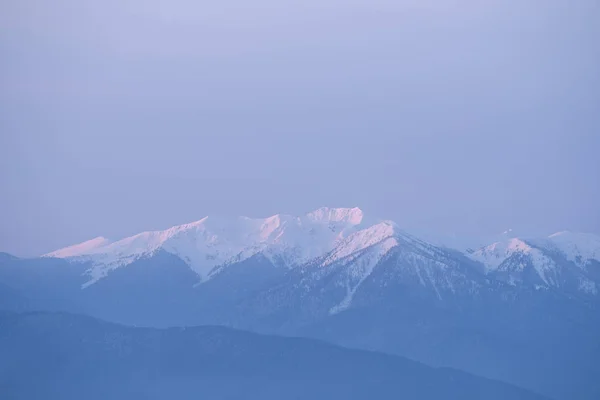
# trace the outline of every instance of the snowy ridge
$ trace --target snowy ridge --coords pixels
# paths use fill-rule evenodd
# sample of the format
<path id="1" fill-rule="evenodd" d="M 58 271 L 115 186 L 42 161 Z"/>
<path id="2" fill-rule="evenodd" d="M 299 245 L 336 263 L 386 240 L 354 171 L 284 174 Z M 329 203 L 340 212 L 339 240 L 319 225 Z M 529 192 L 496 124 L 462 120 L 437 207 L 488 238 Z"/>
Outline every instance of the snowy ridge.
<path id="1" fill-rule="evenodd" d="M 587 264 L 591 261 L 600 261 L 600 237 L 592 234 L 564 232 L 559 232 L 542 239 L 526 239 L 512 238 L 483 247 L 477 250 L 470 255 L 473 259 L 481 262 L 490 270 L 496 270 L 505 261 L 513 255 L 518 253 L 531 256 L 537 262 L 542 263 L 546 262 L 548 257 L 543 254 L 549 251 L 558 252 L 568 260 L 579 266 L 583 266 Z"/>
<path id="2" fill-rule="evenodd" d="M 186 262 L 198 275 L 202 281 L 206 279 L 215 267 L 241 261 L 261 252 L 272 259 L 277 255 L 286 261 L 286 266 L 290 267 L 304 263 L 313 258 L 319 257 L 331 251 L 337 243 L 356 231 L 363 218 L 362 210 L 355 208 L 321 208 L 303 216 L 276 215 L 266 218 L 255 218 L 241 217 L 235 218 L 207 217 L 192 223 L 176 226 L 163 231 L 145 232 L 113 242 L 103 238 L 98 238 L 49 253 L 44 257 L 55 257 L 88 262 L 92 265 L 88 272 L 91 279 L 83 286 L 89 286 L 107 275 L 113 269 L 128 265 L 138 259 L 151 256 L 160 250 L 176 255 Z"/>
<path id="3" fill-rule="evenodd" d="M 457 265 L 444 250 L 421 240 L 399 229 L 396 224 L 390 221 L 385 221 L 355 233 L 339 244 L 337 248 L 329 254 L 319 266 L 323 269 L 332 264 L 343 267 L 338 285 L 345 288 L 346 294 L 343 299 L 329 310 L 330 315 L 344 311 L 351 306 L 355 293 L 381 262 L 387 259 L 392 261 L 393 272 L 405 278 L 412 275 L 417 277 L 421 286 L 431 288 L 439 299 L 442 299 L 441 291 L 444 287 L 454 293 L 453 279 L 462 278 L 461 273 L 456 269 Z"/>
<path id="4" fill-rule="evenodd" d="M 307 214 L 306 217 L 309 221 L 316 222 L 321 222 L 325 221 L 349 224 L 350 225 L 358 225 L 362 222 L 364 217 L 363 212 L 359 207 L 351 208 L 333 208 L 323 207 Z"/>
<path id="5" fill-rule="evenodd" d="M 387 238 L 389 238 L 395 234 L 395 224 L 389 221 L 385 221 L 375 225 L 356 232 L 352 234 L 338 244 L 338 245 L 325 259 L 322 264 L 324 266 L 334 263 L 351 255 L 383 241 Z"/>
<path id="6" fill-rule="evenodd" d="M 163 251 L 179 257 L 197 274 L 200 282 L 208 280 L 229 266 L 261 253 L 276 266 L 293 268 L 311 264 L 319 266 L 324 274 L 330 265 L 343 265 L 349 277 L 345 283 L 348 295 L 333 312 L 337 312 L 350 304 L 355 291 L 387 253 L 394 247 L 400 249 L 403 265 L 411 268 L 423 286 L 431 284 L 435 287 L 453 279 L 458 261 L 453 261 L 446 248 L 434 245 L 404 232 L 393 221 L 367 220 L 360 208 L 328 208 L 324 207 L 300 216 L 278 214 L 267 218 L 227 217 L 207 217 L 191 223 L 175 226 L 166 230 L 145 232 L 116 241 L 100 237 L 44 255 L 74 261 L 89 263 L 88 280 L 83 287 L 91 285 L 105 277 L 113 270 Z M 530 279 L 531 267 L 539 279 L 530 284 L 545 287 L 559 287 L 570 273 L 570 282 L 577 281 L 579 290 L 586 293 L 596 293 L 600 284 L 588 270 L 600 262 L 600 237 L 596 235 L 567 232 L 562 232 L 540 239 L 509 238 L 513 233 L 510 229 L 492 244 L 463 254 L 483 266 L 484 273 L 496 277 L 500 275 L 512 285 Z"/>
<path id="7" fill-rule="evenodd" d="M 586 233 L 575 233 L 567 231 L 562 231 L 549 236 L 548 240 L 553 247 L 563 253 L 568 260 L 583 268 L 592 261 L 600 261 L 600 236 Z"/>
<path id="8" fill-rule="evenodd" d="M 560 232 L 541 239 L 526 239 L 512 238 L 497 242 L 481 248 L 468 255 L 472 259 L 482 263 L 485 267 L 487 272 L 505 272 L 513 274 L 512 281 L 516 275 L 523 272 L 528 266 L 532 266 L 543 283 L 547 286 L 560 286 L 558 278 L 566 262 L 583 269 L 593 261 L 600 262 L 600 237 L 591 234 Z M 596 293 L 596 284 L 583 275 L 579 277 L 581 290 L 588 293 Z"/>
<path id="9" fill-rule="evenodd" d="M 389 237 L 384 239 L 370 248 L 363 254 L 348 262 L 349 268 L 346 269 L 346 279 L 345 284 L 346 290 L 346 294 L 340 303 L 336 305 L 329 310 L 329 314 L 336 314 L 349 308 L 352 302 L 354 295 L 363 282 L 370 276 L 376 266 L 389 251 L 398 245 L 398 241 L 394 237 Z"/>
<path id="10" fill-rule="evenodd" d="M 540 250 L 534 248 L 521 239 L 516 238 L 512 238 L 502 242 L 496 242 L 490 245 L 484 247 L 472 253 L 471 258 L 481 262 L 484 264 L 488 271 L 498 270 L 507 259 L 513 255 L 518 253 L 532 257 L 535 265 L 542 265 L 547 261 L 546 258 Z"/>
<path id="11" fill-rule="evenodd" d="M 112 242 L 108 239 L 103 237 L 98 237 L 88 241 L 75 245 L 55 251 L 46 255 L 46 256 L 51 257 L 62 258 L 80 256 L 91 253 L 93 253 L 97 249 L 107 246 Z"/>

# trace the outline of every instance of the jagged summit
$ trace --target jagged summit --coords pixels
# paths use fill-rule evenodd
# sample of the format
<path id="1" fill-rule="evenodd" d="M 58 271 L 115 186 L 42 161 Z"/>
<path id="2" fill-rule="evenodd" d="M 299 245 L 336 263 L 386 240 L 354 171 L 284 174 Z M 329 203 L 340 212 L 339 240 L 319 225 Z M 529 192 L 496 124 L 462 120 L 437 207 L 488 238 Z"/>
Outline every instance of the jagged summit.
<path id="1" fill-rule="evenodd" d="M 600 236 L 586 233 L 575 233 L 568 231 L 564 231 L 555 233 L 544 238 L 529 238 L 523 239 L 515 237 L 496 242 L 481 248 L 471 254 L 472 258 L 483 263 L 487 267 L 493 270 L 498 268 L 507 260 L 515 255 L 532 257 L 538 263 L 548 263 L 549 253 L 554 253 L 579 266 L 582 267 L 593 261 L 600 261 Z"/>
<path id="2" fill-rule="evenodd" d="M 306 215 L 309 220 L 317 222 L 317 221 L 324 222 L 341 222 L 353 225 L 359 225 L 363 220 L 364 215 L 362 210 L 358 207 L 350 208 L 336 208 L 322 207 L 311 212 Z"/>
<path id="3" fill-rule="evenodd" d="M 488 273 L 501 276 L 513 285 L 529 281 L 534 288 L 570 287 L 577 291 L 593 294 L 598 293 L 598 285 L 595 268 L 600 264 L 600 239 L 597 235 L 564 231 L 541 238 L 508 238 L 483 247 L 469 254 L 470 258 L 483 264 Z"/>
<path id="4" fill-rule="evenodd" d="M 471 257 L 475 260 L 482 262 L 488 270 L 496 270 L 509 257 L 516 253 L 527 254 L 531 254 L 534 250 L 531 246 L 521 239 L 515 238 L 510 238 L 503 241 L 494 242 L 471 253 Z"/>
<path id="5" fill-rule="evenodd" d="M 110 270 L 129 264 L 139 258 L 150 256 L 160 250 L 176 255 L 186 262 L 202 279 L 206 279 L 215 267 L 243 260 L 263 251 L 267 256 L 280 253 L 293 253 L 293 257 L 283 257 L 291 267 L 328 253 L 341 241 L 359 229 L 359 225 L 363 222 L 363 211 L 358 208 L 333 208 L 323 207 L 301 216 L 279 214 L 264 218 L 234 217 L 216 217 L 208 216 L 197 221 L 172 227 L 166 230 L 145 232 L 116 241 L 111 241 L 102 237 L 97 238 L 46 254 L 45 257 L 56 257 L 90 262 L 92 266 L 89 272 L 91 279 L 90 284 L 107 275 Z"/>
<path id="6" fill-rule="evenodd" d="M 52 252 L 44 256 L 89 263 L 87 287 L 105 277 L 114 269 L 128 265 L 141 258 L 151 257 L 161 250 L 181 258 L 198 276 L 200 281 L 211 279 L 216 271 L 259 254 L 263 255 L 275 265 L 290 268 L 315 263 L 324 268 L 330 265 L 346 264 L 355 260 L 368 260 L 361 274 L 365 276 L 393 249 L 410 249 L 412 261 L 423 256 L 433 261 L 443 253 L 443 249 L 403 231 L 394 221 L 367 218 L 360 208 L 336 208 L 323 207 L 299 216 L 279 214 L 264 218 L 208 216 L 197 221 L 172 227 L 165 230 L 144 232 L 115 241 L 100 237 Z M 582 287 L 595 291 L 597 286 L 586 271 L 595 263 L 600 263 L 600 238 L 596 235 L 564 231 L 542 238 L 534 239 L 515 237 L 512 230 L 508 230 L 496 241 L 473 251 L 466 252 L 465 256 L 482 265 L 482 270 L 487 274 L 508 274 L 511 283 L 529 276 L 528 269 L 532 269 L 539 278 L 536 285 L 559 286 L 565 279 L 565 265 L 571 265 L 583 273 L 573 278 Z"/>

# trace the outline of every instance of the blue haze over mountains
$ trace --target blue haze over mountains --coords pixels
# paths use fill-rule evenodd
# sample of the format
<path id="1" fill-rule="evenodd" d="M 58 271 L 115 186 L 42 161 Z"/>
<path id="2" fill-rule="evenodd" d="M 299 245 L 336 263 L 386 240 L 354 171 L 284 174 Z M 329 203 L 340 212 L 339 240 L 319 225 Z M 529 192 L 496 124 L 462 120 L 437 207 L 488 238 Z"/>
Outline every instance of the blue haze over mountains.
<path id="1" fill-rule="evenodd" d="M 262 336 L 220 327 L 175 328 L 164 330 L 119 326 L 80 316 L 60 314 L 28 313 L 24 314 L 0 314 L 0 346 L 3 356 L 0 360 L 0 387 L 4 396 L 11 399 L 43 398 L 48 399 L 163 399 L 167 398 L 190 399 L 201 397 L 214 399 L 253 398 L 261 399 L 302 398 L 327 399 L 335 398 L 362 399 L 375 397 L 385 399 L 407 398 L 416 399 L 488 399 L 543 400 L 543 397 L 509 385 L 477 377 L 451 369 L 434 369 L 406 359 L 382 354 L 346 349 L 307 339 Z M 35 385 L 31 380 L 31 373 L 35 374 Z"/>
<path id="2" fill-rule="evenodd" d="M 340 398 L 600 400 L 600 149 L 599 5 L 597 0 L 447 0 L 310 0 L 295 2 L 269 0 L 202 2 L 187 0 L 10 0 L 0 2 L 0 398 L 14 400 L 51 399 L 221 399 Z"/>
<path id="3" fill-rule="evenodd" d="M 22 259 L 4 253 L 0 258 L 0 307 L 10 313 L 5 321 L 5 340 L 21 338 L 13 329 L 26 329 L 36 336 L 38 316 L 44 321 L 52 321 L 52 338 L 72 334 L 63 322 L 83 318 L 69 314 L 27 314 L 35 311 L 83 314 L 128 326 L 164 329 L 138 332 L 161 336 L 168 327 L 221 326 L 272 335 L 297 336 L 323 340 L 337 345 L 405 357 L 432 366 L 466 371 L 473 375 L 504 382 L 553 399 L 596 399 L 600 391 L 596 377 L 600 372 L 597 361 L 600 351 L 600 295 L 600 236 L 565 231 L 544 238 L 506 238 L 475 250 L 462 251 L 429 243 L 403 230 L 391 221 L 373 219 L 358 209 L 321 208 L 302 216 L 277 215 L 263 219 L 210 217 L 163 231 L 146 232 L 116 241 L 100 238 L 52 252 L 42 258 Z M 7 366 L 4 384 L 23 396 L 24 387 L 15 380 L 16 371 Z M 90 321 L 91 326 L 110 327 L 120 332 L 117 337 L 139 334 L 134 329 Z M 272 377 L 275 394 L 300 383 L 296 382 Z M 482 390 L 492 396 L 503 392 L 492 388 L 470 389 L 466 383 L 467 398 Z M 397 386 L 384 384 L 377 393 L 405 394 Z M 131 376 L 132 391 L 137 392 L 147 376 Z M 137 340 L 127 340 L 116 347 L 128 355 Z M 162 357 L 176 357 L 146 343 L 143 348 Z M 214 382 L 213 375 L 190 368 L 187 373 Z M 424 390 L 407 398 L 438 398 Z M 103 336 L 108 343 L 92 341 L 99 346 L 115 346 L 111 335 Z M 170 375 L 155 371 L 171 390 Z M 269 363 L 269 359 L 248 358 L 247 363 Z M 423 375 L 424 383 L 434 385 L 434 375 Z M 181 393 L 194 394 L 182 388 L 193 384 L 194 380 L 182 383 Z M 314 390 L 325 395 L 329 390 L 317 385 Z M 70 361 L 65 361 L 63 373 L 69 375 Z M 139 362 L 136 357 L 127 359 L 126 365 Z M 33 323 L 21 326 L 21 318 Z M 25 338 L 18 346 L 29 346 Z M 162 386 L 151 390 L 161 394 Z M 108 365 L 119 364 L 113 358 Z M 449 392 L 445 398 L 456 398 Z"/>

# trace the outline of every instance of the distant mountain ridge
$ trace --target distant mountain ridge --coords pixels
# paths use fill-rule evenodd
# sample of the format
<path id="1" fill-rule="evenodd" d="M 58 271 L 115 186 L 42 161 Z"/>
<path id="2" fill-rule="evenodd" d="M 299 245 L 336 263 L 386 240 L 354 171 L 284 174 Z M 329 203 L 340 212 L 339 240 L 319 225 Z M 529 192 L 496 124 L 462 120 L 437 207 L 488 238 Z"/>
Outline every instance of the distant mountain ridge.
<path id="1" fill-rule="evenodd" d="M 321 265 L 325 266 L 345 257 L 351 258 L 375 244 L 386 242 L 386 244 L 373 249 L 375 259 L 380 260 L 388 251 L 397 246 L 394 236 L 412 237 L 391 221 L 367 219 L 360 208 L 332 208 L 322 207 L 303 216 L 277 215 L 266 218 L 217 218 L 207 217 L 195 222 L 173 227 L 163 231 L 145 232 L 116 241 L 100 237 L 49 253 L 44 256 L 91 264 L 86 274 L 90 279 L 82 285 L 88 286 L 107 276 L 112 270 L 129 265 L 138 259 L 150 257 L 158 251 L 165 251 L 182 259 L 198 276 L 199 282 L 206 281 L 229 265 L 235 264 L 261 253 L 276 265 L 291 268 L 312 264 L 323 257 Z M 572 275 L 570 285 L 587 294 L 597 294 L 600 283 L 586 271 L 590 265 L 600 263 L 600 236 L 591 234 L 560 232 L 545 238 L 528 239 L 512 238 L 507 230 L 505 239 L 464 254 L 482 265 L 484 271 L 495 277 L 501 276 L 514 284 L 523 281 L 520 272 L 531 266 L 539 279 L 529 283 L 539 288 L 561 285 L 561 276 Z M 558 271 L 566 268 L 570 271 Z"/>
<path id="2" fill-rule="evenodd" d="M 482 263 L 491 275 L 502 276 L 513 285 L 524 281 L 525 275 L 529 272 L 537 282 L 533 285 L 537 288 L 571 286 L 571 291 L 597 295 L 599 286 L 598 275 L 600 264 L 600 236 L 589 234 L 566 232 L 552 234 L 546 238 L 523 239 L 517 238 L 512 238 L 483 247 L 470 254 L 471 258 Z"/>
<path id="3" fill-rule="evenodd" d="M 600 366 L 590 361 L 600 356 L 600 270 L 598 236 L 565 232 L 542 238 L 510 238 L 510 231 L 496 242 L 470 252 L 435 245 L 404 231 L 394 222 L 366 217 L 359 208 L 323 208 L 299 217 L 280 215 L 262 219 L 210 217 L 163 231 L 147 232 L 116 241 L 99 238 L 33 259 L 0 257 L 0 309 L 65 311 L 87 314 L 103 319 L 130 325 L 159 327 L 215 324 L 265 333 L 312 337 L 347 346 L 398 354 L 436 366 L 447 366 L 512 383 L 556 398 L 594 400 L 600 396 L 600 384 L 592 377 L 600 374 Z"/>
<path id="4" fill-rule="evenodd" d="M 174 398 L 179 399 L 324 399 L 338 398 L 351 399 L 399 399 L 425 400 L 438 399 L 475 400 L 482 399 L 545 400 L 541 396 L 507 384 L 478 377 L 454 370 L 434 368 L 400 357 L 339 347 L 313 340 L 259 335 L 227 328 L 211 326 L 167 329 L 135 328 L 112 324 L 79 315 L 46 313 L 0 314 L 0 389 L 5 397 L 12 400 L 42 398 L 50 400 L 109 399 L 145 400 Z"/>
<path id="5" fill-rule="evenodd" d="M 363 212 L 357 208 L 320 208 L 301 217 L 286 215 L 276 215 L 266 218 L 219 218 L 207 217 L 195 222 L 178 226 L 162 231 L 145 232 L 114 242 L 101 237 L 89 241 L 52 252 L 44 256 L 91 262 L 92 266 L 89 273 L 91 280 L 86 284 L 91 284 L 105 276 L 112 269 L 127 265 L 139 258 L 150 256 L 158 250 L 163 250 L 182 258 L 198 275 L 200 280 L 210 279 L 210 273 L 217 267 L 242 261 L 258 253 L 275 257 L 281 263 L 289 267 L 302 264 L 314 258 L 322 256 L 333 249 L 336 244 L 358 229 L 363 220 Z"/>

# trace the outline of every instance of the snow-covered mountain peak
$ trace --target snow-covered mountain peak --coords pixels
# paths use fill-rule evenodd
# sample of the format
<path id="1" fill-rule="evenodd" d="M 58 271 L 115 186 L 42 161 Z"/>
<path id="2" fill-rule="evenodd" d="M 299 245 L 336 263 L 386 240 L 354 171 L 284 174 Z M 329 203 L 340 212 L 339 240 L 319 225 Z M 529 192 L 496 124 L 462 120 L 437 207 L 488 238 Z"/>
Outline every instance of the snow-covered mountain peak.
<path id="1" fill-rule="evenodd" d="M 129 264 L 140 258 L 150 256 L 160 250 L 176 255 L 186 262 L 199 276 L 201 280 L 207 279 L 214 268 L 240 261 L 262 252 L 269 258 L 290 267 L 304 263 L 314 258 L 320 257 L 334 249 L 338 243 L 360 229 L 359 225 L 363 222 L 363 212 L 358 208 L 321 208 L 299 217 L 279 214 L 264 218 L 233 217 L 206 217 L 197 221 L 172 227 L 165 230 L 145 232 L 113 242 L 103 238 L 98 238 L 50 253 L 45 256 L 89 262 L 93 265 L 88 272 L 92 278 L 90 284 L 107 275 L 110 270 Z"/>
<path id="2" fill-rule="evenodd" d="M 567 231 L 562 231 L 551 235 L 548 237 L 548 241 L 551 247 L 553 247 L 562 253 L 566 259 L 582 267 L 586 265 L 591 261 L 596 261 L 600 262 L 600 236 L 587 233 L 578 233 Z"/>
<path id="3" fill-rule="evenodd" d="M 363 272 L 368 271 L 394 248 L 394 254 L 402 254 L 403 261 L 418 264 L 434 262 L 446 256 L 447 251 L 403 231 L 394 222 L 367 219 L 360 208 L 329 208 L 323 207 L 301 216 L 278 214 L 263 218 L 208 216 L 197 221 L 172 227 L 165 230 L 149 231 L 115 241 L 100 237 L 49 253 L 47 257 L 65 258 L 77 262 L 89 263 L 89 285 L 107 276 L 110 271 L 164 251 L 180 258 L 198 275 L 200 281 L 206 281 L 233 264 L 261 254 L 278 267 L 294 268 L 305 264 L 322 266 L 361 263 Z M 517 279 L 519 274 L 533 267 L 546 285 L 553 285 L 560 280 L 561 268 L 579 266 L 580 273 L 588 275 L 588 266 L 596 264 L 591 260 L 600 261 L 600 236 L 568 232 L 560 232 L 541 239 L 523 239 L 510 236 L 513 231 L 508 231 L 492 243 L 466 255 L 483 264 L 487 273 L 509 274 Z M 592 287 L 582 274 L 581 283 L 586 287 Z"/>
<path id="4" fill-rule="evenodd" d="M 310 221 L 328 223 L 332 222 L 345 223 L 349 225 L 359 225 L 363 220 L 363 212 L 359 207 L 349 208 L 336 208 L 322 207 L 307 214 L 306 216 Z"/>
<path id="5" fill-rule="evenodd" d="M 529 254 L 533 251 L 533 248 L 526 242 L 518 238 L 512 238 L 496 242 L 481 248 L 475 251 L 469 255 L 471 258 L 484 264 L 488 270 L 495 270 L 507 259 L 516 253 Z"/>
<path id="6" fill-rule="evenodd" d="M 548 264 L 548 258 L 552 258 L 553 255 L 558 255 L 567 260 L 581 267 L 585 266 L 591 261 L 595 260 L 600 262 L 600 236 L 592 234 L 563 231 L 551 235 L 545 238 L 537 239 L 529 239 L 511 238 L 496 242 L 481 248 L 470 254 L 470 257 L 483 263 L 488 269 L 493 270 L 497 269 L 505 260 L 516 254 L 527 255 L 539 259 L 543 259 L 544 264 Z"/>
<path id="7" fill-rule="evenodd" d="M 539 278 L 538 283 L 534 283 L 534 287 L 557 287 L 565 285 L 578 286 L 579 291 L 594 294 L 598 292 L 592 275 L 588 274 L 587 267 L 594 262 L 600 262 L 600 238 L 596 235 L 564 231 L 542 238 L 533 238 L 527 239 L 513 238 L 502 240 L 481 248 L 467 256 L 482 263 L 488 272 L 498 272 L 507 276 L 509 281 L 513 283 L 519 280 L 531 279 L 531 275 L 525 272 L 532 268 Z"/>
<path id="8" fill-rule="evenodd" d="M 390 221 L 384 221 L 361 230 L 356 231 L 341 241 L 331 253 L 326 258 L 322 265 L 329 265 L 384 241 L 389 238 L 393 239 L 388 244 L 390 248 L 398 243 L 393 237 L 398 231 L 396 224 Z"/>

